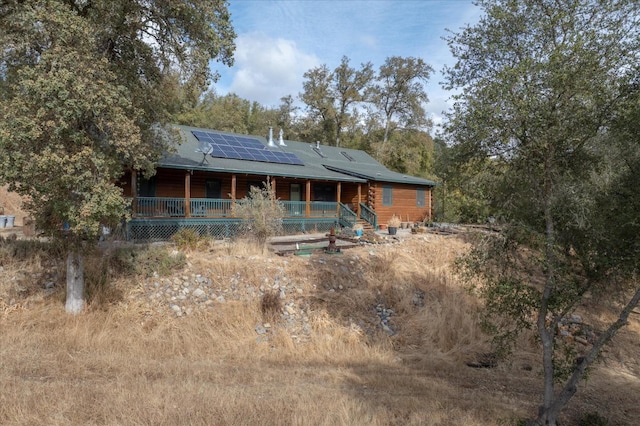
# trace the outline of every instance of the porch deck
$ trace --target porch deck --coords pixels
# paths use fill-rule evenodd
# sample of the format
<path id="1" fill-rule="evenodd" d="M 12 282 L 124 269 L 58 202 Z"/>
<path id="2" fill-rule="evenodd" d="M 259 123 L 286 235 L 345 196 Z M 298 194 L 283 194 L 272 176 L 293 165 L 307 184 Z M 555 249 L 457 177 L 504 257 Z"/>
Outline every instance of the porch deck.
<path id="1" fill-rule="evenodd" d="M 133 217 L 138 218 L 167 218 L 171 217 L 194 218 L 233 218 L 233 205 L 242 202 L 241 200 L 221 199 L 212 199 L 208 198 L 202 199 L 192 198 L 188 200 L 184 198 L 152 197 L 137 197 L 133 203 Z M 344 204 L 335 202 L 315 201 L 280 201 L 285 208 L 285 217 L 298 218 L 302 217 L 313 218 L 339 218 L 343 208 L 355 213 Z"/>
<path id="2" fill-rule="evenodd" d="M 200 235 L 205 235 L 217 238 L 226 238 L 236 235 L 240 232 L 242 219 L 233 216 L 233 205 L 242 200 L 218 199 L 191 199 L 187 202 L 185 198 L 139 197 L 132 202 L 132 219 L 127 222 L 127 239 L 136 241 L 167 240 L 180 229 L 192 229 Z M 352 227 L 358 219 L 358 215 L 343 203 L 319 201 L 281 201 L 285 208 L 286 213 L 283 219 L 283 235 L 314 232 L 327 232 L 333 227 L 341 226 Z M 366 208 L 365 220 L 370 221 L 372 212 Z"/>

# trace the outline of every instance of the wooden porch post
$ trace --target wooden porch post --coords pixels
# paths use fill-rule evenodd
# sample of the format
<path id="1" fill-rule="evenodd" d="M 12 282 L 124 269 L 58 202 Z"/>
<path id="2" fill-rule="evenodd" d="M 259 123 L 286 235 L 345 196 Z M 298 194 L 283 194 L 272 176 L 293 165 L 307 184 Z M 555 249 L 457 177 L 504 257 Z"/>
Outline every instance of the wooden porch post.
<path id="1" fill-rule="evenodd" d="M 271 186 L 273 194 L 273 201 L 275 202 L 276 198 L 277 200 L 276 182 L 276 178 L 274 177 L 272 177 L 271 180 Z"/>
<path id="2" fill-rule="evenodd" d="M 362 201 L 361 198 L 361 183 L 358 183 L 357 192 L 357 205 L 356 209 L 357 217 L 360 218 L 361 212 L 361 207 L 360 205 Z"/>
<path id="3" fill-rule="evenodd" d="M 190 203 L 190 190 L 191 182 L 190 184 L 191 171 L 187 171 L 185 175 L 185 217 L 189 218 L 190 216 L 191 218 Z"/>
<path id="4" fill-rule="evenodd" d="M 231 190 L 232 216 L 236 215 L 233 213 L 235 205 L 236 199 L 236 188 L 237 184 L 236 174 L 232 174 L 231 181 Z"/>
<path id="5" fill-rule="evenodd" d="M 132 216 L 135 217 L 137 216 L 137 171 L 132 169 L 131 174 L 131 189 L 133 201 L 132 202 Z"/>
<path id="6" fill-rule="evenodd" d="M 305 216 L 310 218 L 311 212 L 311 207 L 310 203 L 311 199 L 311 182 L 308 178 L 306 181 L 306 192 L 305 196 L 306 204 Z"/>
<path id="7" fill-rule="evenodd" d="M 339 182 L 338 181 L 336 190 L 337 192 L 337 197 L 336 195 L 337 201 L 337 210 L 338 216 L 340 211 L 340 207 L 339 205 L 341 202 L 341 182 Z"/>

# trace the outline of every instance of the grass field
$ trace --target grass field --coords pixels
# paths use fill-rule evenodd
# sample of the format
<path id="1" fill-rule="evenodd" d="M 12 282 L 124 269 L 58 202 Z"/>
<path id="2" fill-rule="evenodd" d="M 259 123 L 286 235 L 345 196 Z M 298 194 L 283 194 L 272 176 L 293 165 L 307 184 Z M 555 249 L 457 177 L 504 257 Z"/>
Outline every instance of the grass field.
<path id="1" fill-rule="evenodd" d="M 468 247 L 461 238 L 426 235 L 406 238 L 402 243 L 348 249 L 340 256 L 281 257 L 240 244 L 214 243 L 187 252 L 184 262 L 167 280 L 193 274 L 209 278 L 217 290 L 228 296 L 224 302 L 177 317 L 168 307 L 149 298 L 143 284 L 160 279 L 152 273 L 118 270 L 122 263 L 105 263 L 106 253 L 88 254 L 87 279 L 91 296 L 86 312 L 76 317 L 64 314 L 63 265 L 42 248 L 17 249 L 6 242 L 0 248 L 0 424 L 7 425 L 516 425 L 519 419 L 533 416 L 540 398 L 541 366 L 532 336 L 524 335 L 514 356 L 492 368 L 469 368 L 466 363 L 491 350 L 489 338 L 481 332 L 478 321 L 479 302 L 466 292 L 451 271 L 451 262 Z M 563 415 L 563 425 L 578 424 L 586 415 L 596 413 L 612 425 L 635 425 L 640 417 L 640 325 L 636 314 L 627 328 L 622 330 Z M 239 284 L 258 288 L 279 280 L 295 284 L 296 291 L 288 292 L 282 302 L 304 307 L 309 334 L 303 339 L 293 336 L 278 312 L 264 313 L 261 297 L 232 297 Z M 394 310 L 389 320 L 396 334 L 390 335 L 382 329 L 374 306 L 382 304 Z M 580 313 L 596 327 L 610 313 L 585 309 Z M 271 328 L 265 336 L 257 335 L 255 326 L 269 321 Z M 48 281 L 56 284 L 51 290 L 43 290 Z"/>

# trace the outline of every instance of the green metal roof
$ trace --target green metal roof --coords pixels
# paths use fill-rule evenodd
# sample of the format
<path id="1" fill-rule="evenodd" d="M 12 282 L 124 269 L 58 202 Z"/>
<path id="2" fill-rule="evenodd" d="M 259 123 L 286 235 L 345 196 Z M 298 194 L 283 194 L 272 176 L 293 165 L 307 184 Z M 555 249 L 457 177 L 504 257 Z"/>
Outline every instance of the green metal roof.
<path id="1" fill-rule="evenodd" d="M 195 170 L 250 174 L 336 181 L 365 183 L 369 180 L 385 182 L 405 183 L 414 185 L 433 186 L 436 182 L 394 172 L 389 170 L 364 151 L 284 140 L 286 146 L 280 146 L 275 140 L 275 147 L 269 147 L 267 139 L 260 136 L 251 136 L 257 139 L 268 149 L 295 154 L 305 165 L 282 164 L 213 157 L 209 155 L 204 156 L 198 149 L 199 144 L 192 131 L 210 132 L 214 130 L 178 125 L 172 126 L 179 131 L 183 142 L 175 147 L 175 152 L 166 154 L 159 162 L 161 167 Z M 214 131 L 221 134 L 236 135 L 232 133 Z"/>

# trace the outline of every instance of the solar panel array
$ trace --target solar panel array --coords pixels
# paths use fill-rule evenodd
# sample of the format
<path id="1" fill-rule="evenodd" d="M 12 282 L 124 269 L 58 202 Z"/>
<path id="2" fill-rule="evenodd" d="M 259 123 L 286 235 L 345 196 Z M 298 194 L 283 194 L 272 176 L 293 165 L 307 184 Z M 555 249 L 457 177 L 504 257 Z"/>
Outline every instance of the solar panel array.
<path id="1" fill-rule="evenodd" d="M 270 150 L 257 139 L 253 137 L 223 134 L 214 132 L 192 131 L 192 134 L 198 139 L 200 147 L 200 151 L 213 157 L 283 164 L 298 165 L 305 165 L 295 154 L 280 151 Z"/>

